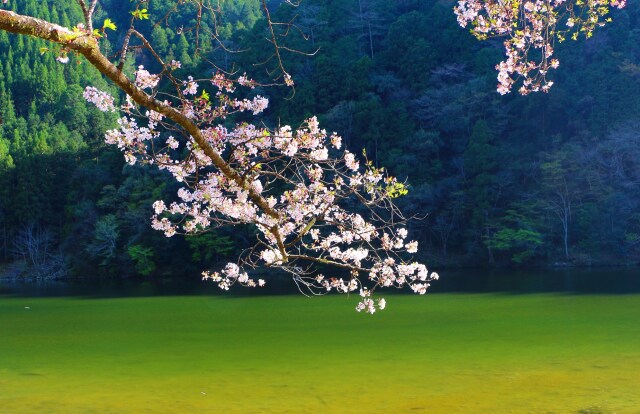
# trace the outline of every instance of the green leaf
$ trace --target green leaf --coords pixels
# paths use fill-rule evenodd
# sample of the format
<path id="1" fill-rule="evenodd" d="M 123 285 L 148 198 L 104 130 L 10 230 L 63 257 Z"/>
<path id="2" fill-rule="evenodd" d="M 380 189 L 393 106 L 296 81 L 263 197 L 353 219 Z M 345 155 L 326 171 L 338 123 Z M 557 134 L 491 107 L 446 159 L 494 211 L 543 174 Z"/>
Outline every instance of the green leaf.
<path id="1" fill-rule="evenodd" d="M 134 17 L 141 20 L 148 19 L 149 19 L 149 14 L 147 9 L 139 9 L 132 12 L 131 13 Z"/>
<path id="2" fill-rule="evenodd" d="M 210 100 L 210 97 L 208 93 L 204 90 L 202 91 L 202 95 L 198 98 L 207 102 L 211 101 Z"/>
<path id="3" fill-rule="evenodd" d="M 115 24 L 110 20 L 112 19 L 105 19 L 104 21 L 102 30 L 110 29 L 115 31 L 117 28 Z"/>
<path id="4" fill-rule="evenodd" d="M 390 183 L 386 188 L 386 193 L 389 198 L 397 198 L 408 194 L 408 190 L 406 186 L 402 183 L 393 182 L 395 183 Z"/>
<path id="5" fill-rule="evenodd" d="M 49 51 L 49 48 L 45 47 L 41 47 L 40 50 L 40 54 L 42 55 L 48 51 Z"/>

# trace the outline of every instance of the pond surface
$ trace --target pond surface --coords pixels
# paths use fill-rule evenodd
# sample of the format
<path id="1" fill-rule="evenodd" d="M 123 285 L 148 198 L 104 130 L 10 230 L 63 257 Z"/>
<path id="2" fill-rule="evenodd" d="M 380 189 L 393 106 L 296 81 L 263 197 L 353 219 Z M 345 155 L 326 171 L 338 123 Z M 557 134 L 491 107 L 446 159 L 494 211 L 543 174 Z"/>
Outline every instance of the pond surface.
<path id="1" fill-rule="evenodd" d="M 351 413 L 509 413 L 640 414 L 640 299 L 637 268 L 594 271 L 528 272 L 509 277 L 506 272 L 483 273 L 445 272 L 431 295 L 385 295 L 389 308 L 372 316 L 354 312 L 358 298 L 334 295 L 312 299 L 297 295 L 244 297 L 215 293 L 197 282 L 172 286 L 166 283 L 99 282 L 81 284 L 7 285 L 0 296 L 0 413 Z"/>
<path id="2" fill-rule="evenodd" d="M 509 293 L 519 294 L 542 293 L 605 294 L 627 294 L 640 293 L 640 268 L 621 268 L 610 268 L 523 270 L 504 269 L 490 270 L 459 269 L 442 271 L 440 280 L 431 284 L 430 293 Z M 299 294 L 288 275 L 269 279 L 266 287 L 262 289 L 235 288 L 231 293 L 221 291 L 211 282 L 202 281 L 197 278 L 186 280 L 156 280 L 142 281 L 135 279 L 94 279 L 90 278 L 66 281 L 30 282 L 11 282 L 0 280 L 0 295 L 12 295 L 46 297 L 73 296 L 90 297 L 118 297 L 184 295 L 208 295 L 247 296 L 277 294 Z"/>

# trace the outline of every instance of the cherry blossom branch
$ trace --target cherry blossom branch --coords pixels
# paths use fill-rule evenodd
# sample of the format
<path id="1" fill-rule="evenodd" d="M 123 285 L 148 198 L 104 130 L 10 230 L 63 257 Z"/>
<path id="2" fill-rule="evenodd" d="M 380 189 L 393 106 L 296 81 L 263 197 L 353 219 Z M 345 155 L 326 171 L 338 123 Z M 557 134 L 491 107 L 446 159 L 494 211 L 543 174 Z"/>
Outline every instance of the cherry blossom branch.
<path id="1" fill-rule="evenodd" d="M 480 40 L 492 37 L 507 37 L 504 43 L 506 58 L 496 66 L 498 73 L 498 92 L 502 94 L 509 93 L 516 82 L 523 80 L 519 92 L 524 95 L 538 91 L 547 92 L 554 83 L 546 78 L 549 70 L 559 67 L 559 61 L 552 57 L 554 53 L 555 40 L 562 42 L 569 38 L 576 40 L 581 34 L 588 38 L 592 36 L 595 29 L 609 22 L 610 7 L 625 8 L 626 0 L 488 0 L 459 0 L 454 10 L 461 27 L 471 26 L 471 33 Z"/>
<path id="2" fill-rule="evenodd" d="M 274 53 L 273 55 L 276 59 L 278 68 L 281 72 L 281 75 L 284 81 L 287 86 L 294 86 L 293 80 L 286 70 L 282 61 L 280 51 L 281 47 L 278 42 L 276 38 L 273 21 L 272 21 L 269 8 L 266 3 L 266 0 L 261 0 L 262 5 L 265 13 L 270 36 L 269 42 L 273 45 L 274 49 Z"/>

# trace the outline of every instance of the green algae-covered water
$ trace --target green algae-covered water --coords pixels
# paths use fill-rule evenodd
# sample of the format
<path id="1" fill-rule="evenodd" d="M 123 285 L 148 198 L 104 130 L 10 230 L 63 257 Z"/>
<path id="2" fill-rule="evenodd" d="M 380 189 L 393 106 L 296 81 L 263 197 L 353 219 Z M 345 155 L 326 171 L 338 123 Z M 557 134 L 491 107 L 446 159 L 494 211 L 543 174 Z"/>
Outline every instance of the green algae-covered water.
<path id="1" fill-rule="evenodd" d="M 58 296 L 0 295 L 0 413 L 504 413 L 640 413 L 640 295 L 636 293 L 575 294 L 556 292 L 437 293 L 424 296 L 387 295 L 388 309 L 373 316 L 355 313 L 356 297 L 333 296 L 310 298 L 295 295 L 251 297 L 209 296 Z"/>

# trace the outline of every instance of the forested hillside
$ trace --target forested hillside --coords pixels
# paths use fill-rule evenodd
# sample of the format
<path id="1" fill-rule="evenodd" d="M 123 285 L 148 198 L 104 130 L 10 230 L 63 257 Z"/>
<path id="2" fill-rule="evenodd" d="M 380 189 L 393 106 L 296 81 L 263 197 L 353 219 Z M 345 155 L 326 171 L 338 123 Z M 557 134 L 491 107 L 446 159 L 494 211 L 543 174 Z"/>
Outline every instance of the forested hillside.
<path id="1" fill-rule="evenodd" d="M 293 51 L 284 55 L 284 64 L 297 83 L 294 95 L 288 88 L 258 88 L 258 92 L 269 97 L 270 105 L 263 120 L 266 124 L 297 123 L 315 113 L 325 128 L 341 133 L 347 147 L 356 152 L 365 147 L 369 159 L 407 181 L 410 192 L 398 202 L 406 211 L 424 218 L 412 224 L 412 236 L 420 241 L 431 265 L 495 265 L 600 264 L 636 263 L 640 257 L 640 8 L 635 3 L 615 14 L 615 22 L 586 42 L 558 51 L 562 63 L 549 94 L 522 97 L 497 95 L 494 65 L 501 59 L 502 47 L 499 39 L 480 43 L 456 24 L 452 2 L 364 0 L 330 1 L 306 0 L 297 8 L 283 5 L 274 13 L 277 20 L 295 20 L 305 37 L 293 32 L 283 42 Z M 168 239 L 149 228 L 152 202 L 175 193 L 175 182 L 153 168 L 125 165 L 120 154 L 102 144 L 103 134 L 116 120 L 83 101 L 82 90 L 89 84 L 108 90 L 107 83 L 88 65 L 72 58 L 66 65 L 56 61 L 56 52 L 43 42 L 1 33 L 0 43 L 0 261 L 11 264 L 24 259 L 30 274 L 130 276 L 194 275 L 245 244 L 251 233 L 228 229 L 193 237 Z M 255 66 L 270 55 L 258 0 L 223 2 L 223 14 L 215 21 L 204 21 L 219 39 L 196 39 L 184 28 L 194 24 L 174 14 L 170 23 L 156 25 L 175 2 L 160 0 L 149 2 L 150 19 L 144 30 L 164 57 L 181 61 L 184 69 L 196 69 L 211 77 L 210 60 L 223 70 L 245 72 L 258 80 L 268 80 L 269 65 Z M 19 12 L 43 17 L 70 27 L 83 20 L 80 8 L 61 0 L 12 2 Z M 101 2 L 105 7 L 97 21 L 107 17 L 124 28 L 131 12 L 114 0 Z M 136 63 L 155 69 L 149 57 L 134 51 Z M 124 34 L 117 30 L 108 34 L 106 45 Z"/>

